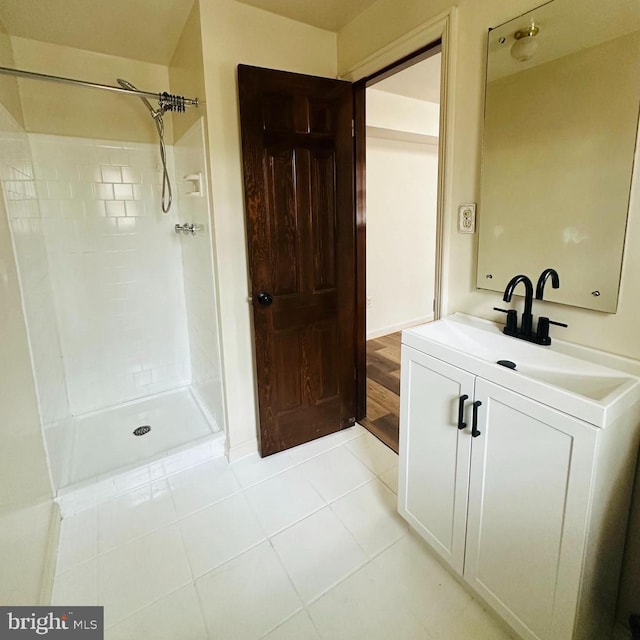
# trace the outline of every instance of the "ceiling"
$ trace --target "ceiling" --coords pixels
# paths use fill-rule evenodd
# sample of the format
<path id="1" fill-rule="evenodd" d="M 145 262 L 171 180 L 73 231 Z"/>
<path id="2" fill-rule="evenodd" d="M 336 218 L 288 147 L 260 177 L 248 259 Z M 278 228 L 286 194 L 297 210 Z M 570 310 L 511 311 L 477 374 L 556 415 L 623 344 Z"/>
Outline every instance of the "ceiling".
<path id="1" fill-rule="evenodd" d="M 440 76 L 441 54 L 436 54 L 372 85 L 370 88 L 420 100 L 440 104 Z"/>
<path id="2" fill-rule="evenodd" d="M 0 0 L 0 21 L 11 35 L 165 65 L 169 63 L 194 0 Z M 337 31 L 377 0 L 239 0 L 246 4 L 327 30 Z"/>
<path id="3" fill-rule="evenodd" d="M 11 35 L 103 53 L 167 65 L 170 61 L 181 32 L 194 0 L 0 0 L 0 20 Z"/>
<path id="4" fill-rule="evenodd" d="M 354 18 L 376 2 L 376 0 L 238 0 L 238 1 L 258 8 L 330 31 L 338 31 Z"/>

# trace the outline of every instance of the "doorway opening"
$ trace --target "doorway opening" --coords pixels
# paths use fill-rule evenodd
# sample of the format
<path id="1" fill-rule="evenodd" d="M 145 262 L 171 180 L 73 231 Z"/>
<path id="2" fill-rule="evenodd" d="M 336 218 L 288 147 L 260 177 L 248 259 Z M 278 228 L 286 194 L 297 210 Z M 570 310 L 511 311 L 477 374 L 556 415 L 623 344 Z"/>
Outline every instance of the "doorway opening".
<path id="1" fill-rule="evenodd" d="M 364 400 L 359 422 L 392 449 L 398 451 L 399 431 L 401 330 L 434 320 L 440 308 L 438 228 L 441 49 L 439 42 L 360 82 L 360 92 L 356 91 L 356 110 L 364 118 L 364 126 L 360 126 L 359 152 L 366 157 L 366 172 L 358 177 L 364 196 L 360 198 L 361 246 L 366 257 L 359 259 L 366 277 L 359 284 L 359 293 L 364 296 L 364 319 L 366 379 L 359 382 Z M 363 103 L 358 111 L 358 94 Z"/>

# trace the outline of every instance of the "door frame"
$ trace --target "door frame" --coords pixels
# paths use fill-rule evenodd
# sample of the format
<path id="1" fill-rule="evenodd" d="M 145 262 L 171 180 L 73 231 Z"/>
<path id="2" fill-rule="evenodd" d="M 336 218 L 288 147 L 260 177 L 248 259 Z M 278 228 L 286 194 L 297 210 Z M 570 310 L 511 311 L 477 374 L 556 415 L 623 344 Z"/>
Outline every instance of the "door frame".
<path id="1" fill-rule="evenodd" d="M 434 321 L 447 314 L 447 266 L 449 251 L 448 239 L 451 227 L 452 193 L 454 86 L 454 59 L 457 18 L 457 9 L 452 7 L 429 22 L 408 33 L 343 73 L 340 77 L 354 83 L 355 222 L 356 228 L 356 379 L 357 395 L 356 420 L 366 417 L 367 382 L 366 369 L 366 143 L 365 92 L 368 84 L 406 68 L 440 47 L 441 59 L 440 122 L 439 130 L 434 297 Z"/>

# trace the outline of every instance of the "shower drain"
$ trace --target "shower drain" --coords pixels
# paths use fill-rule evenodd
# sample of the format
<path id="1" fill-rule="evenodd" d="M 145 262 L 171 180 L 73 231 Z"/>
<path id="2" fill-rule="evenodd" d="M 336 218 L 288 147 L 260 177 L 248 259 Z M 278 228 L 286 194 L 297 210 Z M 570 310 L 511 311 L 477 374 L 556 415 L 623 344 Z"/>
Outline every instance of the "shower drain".
<path id="1" fill-rule="evenodd" d="M 136 428 L 132 431 L 135 436 L 141 436 L 147 434 L 151 429 L 151 427 L 147 425 L 143 425 L 145 426 L 140 426 Z"/>

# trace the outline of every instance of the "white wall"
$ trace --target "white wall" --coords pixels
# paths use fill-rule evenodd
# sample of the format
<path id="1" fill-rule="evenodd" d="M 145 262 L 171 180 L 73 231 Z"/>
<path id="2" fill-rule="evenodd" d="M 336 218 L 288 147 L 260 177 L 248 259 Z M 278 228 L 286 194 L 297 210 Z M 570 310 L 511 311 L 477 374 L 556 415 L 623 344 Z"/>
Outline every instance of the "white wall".
<path id="1" fill-rule="evenodd" d="M 176 180 L 175 192 L 178 198 L 180 221 L 195 224 L 201 229 L 194 235 L 181 235 L 184 282 L 191 362 L 191 389 L 219 429 L 225 426 L 218 322 L 216 308 L 216 298 L 212 256 L 212 231 L 210 221 L 204 119 L 200 117 L 175 144 Z M 201 174 L 202 178 L 201 196 L 188 195 L 194 188 L 192 182 L 183 180 L 185 175 Z"/>
<path id="2" fill-rule="evenodd" d="M 366 200 L 367 268 L 366 276 L 367 298 L 371 300 L 367 310 L 367 338 L 372 338 L 432 319 L 434 293 L 438 150 L 435 144 L 380 138 L 367 134 L 366 149 Z M 368 88 L 366 96 L 366 117 L 368 126 L 382 127 L 390 131 L 400 131 L 433 136 L 438 134 L 438 105 Z"/>
<path id="3" fill-rule="evenodd" d="M 366 116 L 367 126 L 372 126 L 425 135 L 439 137 L 439 119 L 440 109 L 437 103 L 429 102 L 376 89 L 375 85 L 366 91 Z"/>
<path id="4" fill-rule="evenodd" d="M 205 115 L 206 110 L 204 105 L 205 93 L 202 46 L 201 23 L 199 0 L 195 0 L 173 54 L 169 68 L 169 73 L 171 93 L 190 98 L 198 98 L 200 104 L 198 108 L 190 107 L 184 112 L 172 117 L 174 132 L 174 140 L 178 141 L 193 125 L 197 120 Z"/>
<path id="5" fill-rule="evenodd" d="M 248 279 L 240 137 L 238 113 L 236 67 L 241 63 L 331 77 L 336 77 L 336 35 L 229 0 L 202 0 L 200 4 L 211 166 L 214 228 L 222 340 L 228 434 L 227 444 L 231 459 L 255 450 L 257 445 L 257 402 L 255 390 L 255 370 L 252 339 L 252 322 L 248 300 Z"/>
<path id="6" fill-rule="evenodd" d="M 71 413 L 77 415 L 187 384 L 189 380 L 188 336 L 186 327 L 180 242 L 172 229 L 178 218 L 176 205 L 169 216 L 162 214 L 160 206 L 160 176 L 157 145 L 142 143 L 109 143 L 95 139 L 29 134 L 34 163 L 40 177 L 34 183 L 39 200 L 65 368 Z"/>
<path id="7" fill-rule="evenodd" d="M 18 79 L 26 131 L 59 135 L 143 142 L 154 142 L 157 138 L 156 128 L 147 111 L 138 99 L 118 93 L 95 90 L 62 84 L 25 79 Z M 18 37 L 11 37 L 15 60 L 15 67 L 64 77 L 77 78 L 115 86 L 117 78 L 124 78 L 140 89 L 151 91 L 170 91 L 169 68 L 161 65 Z M 173 143 L 172 118 L 165 119 L 166 140 Z"/>

